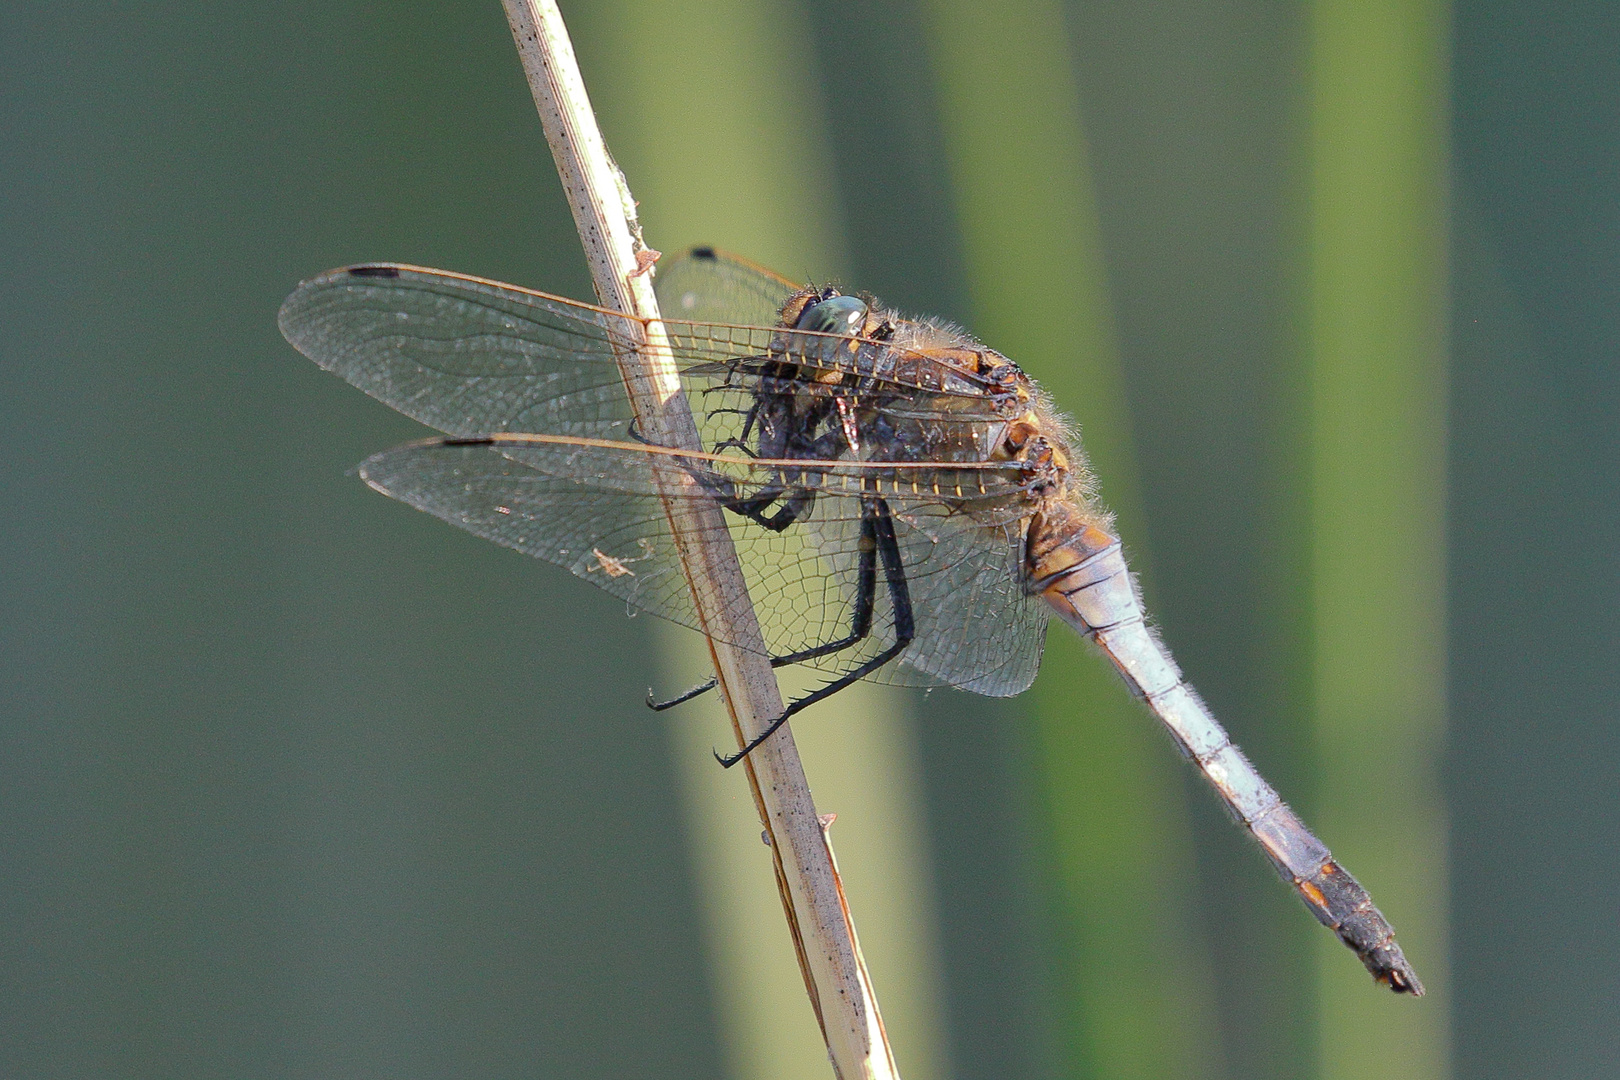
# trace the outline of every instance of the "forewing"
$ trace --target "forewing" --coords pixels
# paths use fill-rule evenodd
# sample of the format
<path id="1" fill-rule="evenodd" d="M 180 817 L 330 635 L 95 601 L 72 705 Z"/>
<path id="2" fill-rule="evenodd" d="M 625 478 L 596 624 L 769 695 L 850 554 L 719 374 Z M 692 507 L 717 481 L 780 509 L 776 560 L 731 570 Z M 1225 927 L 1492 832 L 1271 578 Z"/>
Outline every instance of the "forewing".
<path id="1" fill-rule="evenodd" d="M 634 341 L 634 323 L 626 317 L 585 305 L 484 280 L 416 268 L 378 265 L 335 270 L 302 283 L 281 308 L 279 324 L 288 341 L 317 363 L 404 414 L 455 436 L 516 430 L 624 439 L 632 413 L 615 361 L 615 347 Z"/>
<path id="2" fill-rule="evenodd" d="M 777 325 L 782 307 L 800 286 L 746 259 L 702 246 L 673 259 L 659 262 L 655 271 L 656 290 L 662 314 L 667 318 L 698 322 L 772 327 Z"/>
<path id="3" fill-rule="evenodd" d="M 631 435 L 633 413 L 618 369 L 618 351 L 638 348 L 642 328 L 636 319 L 590 305 L 477 278 L 414 267 L 378 264 L 334 270 L 302 283 L 282 306 L 279 322 L 286 339 L 310 358 L 393 408 L 451 435 L 528 432 L 623 440 Z M 669 320 L 669 360 L 681 372 L 700 427 L 717 442 L 735 433 L 760 384 L 762 365 L 779 333 L 770 326 Z M 792 285 L 736 260 L 690 260 L 676 264 L 675 280 L 695 275 L 720 291 L 697 303 L 702 313 L 729 311 L 774 321 L 776 294 Z M 940 424 L 987 424 L 997 419 L 993 405 L 968 395 L 931 393 L 896 382 L 885 406 L 904 418 L 937 417 Z M 862 392 L 882 391 L 885 383 L 875 378 Z M 800 332 L 795 340 L 826 337 Z"/>

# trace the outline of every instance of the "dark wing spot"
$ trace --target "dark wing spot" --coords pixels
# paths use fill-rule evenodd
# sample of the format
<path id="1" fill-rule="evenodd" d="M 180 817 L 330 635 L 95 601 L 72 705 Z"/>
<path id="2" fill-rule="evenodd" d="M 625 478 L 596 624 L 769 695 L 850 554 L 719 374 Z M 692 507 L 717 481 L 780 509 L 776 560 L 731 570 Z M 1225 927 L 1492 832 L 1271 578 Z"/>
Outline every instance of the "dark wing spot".
<path id="1" fill-rule="evenodd" d="M 381 265 L 361 265 L 347 268 L 347 272 L 350 276 L 384 278 L 397 278 L 401 275 L 397 267 Z"/>
<path id="2" fill-rule="evenodd" d="M 709 246 L 701 246 L 691 249 L 690 256 L 695 259 L 712 260 L 717 260 L 717 255 L 715 249 Z"/>

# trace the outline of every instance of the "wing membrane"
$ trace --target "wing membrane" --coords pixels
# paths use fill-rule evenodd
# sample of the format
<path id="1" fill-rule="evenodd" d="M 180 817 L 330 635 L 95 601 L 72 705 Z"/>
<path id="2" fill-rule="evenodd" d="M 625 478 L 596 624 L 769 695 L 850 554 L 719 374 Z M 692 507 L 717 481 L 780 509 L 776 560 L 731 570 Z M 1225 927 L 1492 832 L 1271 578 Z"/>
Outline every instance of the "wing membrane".
<path id="1" fill-rule="evenodd" d="M 640 329 L 633 318 L 586 304 L 476 278 L 405 266 L 373 265 L 333 271 L 302 283 L 281 308 L 279 322 L 288 340 L 317 363 L 394 408 L 439 430 L 462 436 L 495 432 L 531 432 L 611 439 L 625 439 L 631 430 L 632 412 L 618 372 L 615 349 L 632 348 Z M 779 333 L 773 327 L 667 320 L 674 362 L 683 371 L 689 395 L 704 431 L 725 429 L 704 420 L 730 416 L 752 403 L 762 368 L 749 360 L 766 356 Z M 879 377 L 868 379 L 862 393 L 881 395 L 887 385 L 903 401 L 906 418 L 935 417 L 944 425 L 986 425 L 1000 419 L 992 403 L 970 394 L 915 387 Z"/>
<path id="2" fill-rule="evenodd" d="M 1033 682 L 1043 653 L 1048 609 L 1024 590 L 1024 523 L 1008 515 L 979 512 L 936 499 L 885 499 L 890 505 L 915 621 L 915 639 L 899 656 L 900 663 L 926 678 L 891 678 L 887 681 L 926 685 L 932 681 L 999 698 L 1019 694 Z M 840 583 L 854 581 L 858 521 L 845 514 L 814 518 L 807 524 L 817 538 L 819 552 Z M 892 609 L 885 593 L 879 608 L 892 626 Z"/>
<path id="3" fill-rule="evenodd" d="M 728 511 L 725 528 L 737 548 L 771 654 L 797 652 L 846 636 L 858 601 L 860 522 L 864 496 L 879 494 L 892 512 L 919 633 L 901 658 L 908 668 L 887 667 L 878 677 L 900 682 L 943 682 L 990 694 L 1015 694 L 1034 678 L 1046 617 L 1022 592 L 1022 475 L 1012 466 L 926 463 L 885 467 L 846 461 L 761 462 L 734 455 L 683 455 L 633 442 L 632 410 L 619 374 L 617 351 L 635 347 L 642 328 L 622 313 L 481 279 L 405 266 L 377 265 L 334 271 L 302 284 L 282 308 L 280 323 L 289 341 L 318 363 L 396 409 L 456 437 L 510 435 L 505 442 L 467 446 L 438 440 L 387 451 L 366 461 L 361 472 L 373 487 L 480 535 L 562 566 L 640 609 L 695 628 L 689 591 L 671 541 L 660 492 L 685 490 L 687 498 L 745 499 L 791 487 L 816 494 L 803 523 L 777 533 Z M 730 445 L 765 380 L 783 381 L 781 359 L 792 370 L 794 339 L 771 325 L 794 285 L 732 256 L 674 261 L 659 284 L 667 308 L 694 318 L 666 320 L 673 353 L 707 446 Z M 938 364 L 955 378 L 928 377 L 927 388 L 864 371 L 860 381 L 861 407 L 900 423 L 929 422 L 948 444 L 967 445 L 1002 419 L 992 400 L 939 387 L 972 385 L 970 374 Z M 892 600 L 881 587 L 874 599 L 873 634 L 857 647 L 816 663 L 844 671 L 894 642 Z M 805 383 L 805 393 L 830 393 L 825 385 Z"/>
<path id="4" fill-rule="evenodd" d="M 877 489 L 892 513 L 919 633 L 900 659 L 907 667 L 880 670 L 879 681 L 927 685 L 940 682 L 999 697 L 1026 688 L 1038 664 L 1046 620 L 1044 609 L 1022 591 L 1020 501 L 1022 477 L 1012 468 L 957 471 L 975 487 L 971 501 L 942 496 L 932 468 L 819 462 L 817 473 L 798 478 L 817 492 L 804 526 L 775 533 L 728 510 L 725 528 L 738 553 L 768 649 L 773 656 L 798 651 L 847 635 L 856 605 L 862 493 Z M 646 612 L 699 629 L 659 492 L 684 492 L 675 498 L 750 497 L 781 481 L 777 467 L 741 458 L 685 456 L 637 445 L 516 439 L 507 442 L 432 440 L 384 451 L 362 464 L 362 475 L 374 488 L 490 540 L 558 565 Z M 828 671 L 844 671 L 894 641 L 894 612 L 886 589 L 875 596 L 873 632 L 860 646 L 812 662 Z"/>
<path id="5" fill-rule="evenodd" d="M 656 290 L 661 311 L 666 317 L 703 323 L 775 326 L 784 303 L 800 288 L 794 283 L 741 257 L 709 248 L 699 248 L 681 257 L 661 263 L 657 267 Z"/>

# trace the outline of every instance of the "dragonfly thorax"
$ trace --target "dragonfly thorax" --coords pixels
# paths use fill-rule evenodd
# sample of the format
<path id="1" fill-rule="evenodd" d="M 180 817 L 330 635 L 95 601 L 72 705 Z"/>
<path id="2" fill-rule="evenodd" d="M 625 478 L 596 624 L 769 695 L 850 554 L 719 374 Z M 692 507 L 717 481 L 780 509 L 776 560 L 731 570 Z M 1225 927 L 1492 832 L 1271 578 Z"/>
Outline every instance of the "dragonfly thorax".
<path id="1" fill-rule="evenodd" d="M 1046 445 L 1031 436 L 1054 427 L 1041 413 L 1038 390 L 1017 365 L 945 322 L 909 319 L 873 304 L 869 298 L 846 295 L 831 287 L 808 287 L 791 294 L 781 307 L 769 354 L 775 362 L 768 378 L 760 380 L 761 418 L 800 427 L 796 441 L 809 446 L 808 426 L 823 422 L 837 427 L 845 449 L 867 460 L 962 462 L 1025 461 L 1067 469 L 1067 453 L 1045 454 Z M 930 401 L 926 415 L 907 408 L 904 400 L 919 391 Z M 796 436 L 779 434 L 775 441 L 784 445 Z"/>

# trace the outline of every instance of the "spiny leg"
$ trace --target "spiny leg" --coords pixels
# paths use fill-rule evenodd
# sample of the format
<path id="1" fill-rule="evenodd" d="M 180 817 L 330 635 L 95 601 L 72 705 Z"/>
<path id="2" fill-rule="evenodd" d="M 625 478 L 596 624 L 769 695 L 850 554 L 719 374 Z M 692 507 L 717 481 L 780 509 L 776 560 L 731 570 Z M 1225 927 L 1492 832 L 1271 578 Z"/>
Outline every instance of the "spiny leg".
<path id="1" fill-rule="evenodd" d="M 759 495 L 747 500 L 740 499 L 722 500 L 723 507 L 775 533 L 781 533 L 804 517 L 813 506 L 815 495 L 814 490 L 795 488 L 789 493 L 783 490 L 767 490 Z M 788 495 L 774 514 L 766 516 L 764 512 L 765 508 L 782 499 L 784 494 Z"/>
<path id="2" fill-rule="evenodd" d="M 773 532 L 781 533 L 808 514 L 814 503 L 815 491 L 802 487 L 787 488 L 784 482 L 779 479 L 764 487 L 756 494 L 747 498 L 738 498 L 734 482 L 729 478 L 717 473 L 686 466 L 687 473 L 722 507 Z M 776 512 L 768 516 L 763 511 L 784 498 L 785 494 L 787 499 Z"/>
<path id="3" fill-rule="evenodd" d="M 731 448 L 750 456 L 756 456 L 753 450 L 749 447 L 748 442 L 763 402 L 756 399 L 748 409 L 726 408 L 713 409 L 708 412 L 710 416 L 725 414 L 743 415 L 745 418 L 741 432 L 736 436 L 717 443 L 714 448 L 717 453 Z"/>
<path id="4" fill-rule="evenodd" d="M 741 761 L 786 723 L 794 714 L 844 689 L 887 664 L 909 645 L 915 636 L 915 620 L 892 518 L 887 504 L 882 499 L 873 499 L 863 511 L 863 541 L 869 524 L 878 554 L 881 559 L 894 613 L 895 641 L 881 653 L 842 676 L 790 703 L 779 716 L 737 753 L 730 756 L 714 755 L 723 767 L 729 768 Z"/>
<path id="5" fill-rule="evenodd" d="M 818 658 L 849 648 L 869 635 L 875 602 L 877 549 L 878 545 L 871 515 L 863 511 L 859 555 L 857 591 L 850 633 L 843 638 L 794 652 L 769 658 L 773 669 Z M 646 704 L 655 711 L 662 711 L 696 698 L 716 687 L 716 680 L 712 678 L 671 699 L 657 702 L 650 693 Z"/>

